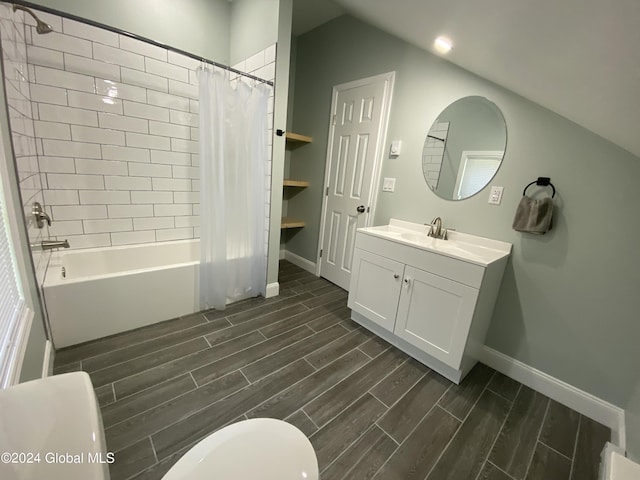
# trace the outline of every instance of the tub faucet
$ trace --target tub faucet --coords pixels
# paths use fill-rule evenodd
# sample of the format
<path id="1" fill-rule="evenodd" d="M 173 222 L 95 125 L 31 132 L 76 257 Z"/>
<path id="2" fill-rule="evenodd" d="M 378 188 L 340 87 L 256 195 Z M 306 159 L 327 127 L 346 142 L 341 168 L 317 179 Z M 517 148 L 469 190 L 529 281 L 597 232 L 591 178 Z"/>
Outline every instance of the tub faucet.
<path id="1" fill-rule="evenodd" d="M 49 250 L 59 248 L 71 248 L 67 239 L 59 241 L 49 240 L 44 240 L 40 242 L 40 246 L 42 250 Z"/>
<path id="2" fill-rule="evenodd" d="M 435 217 L 432 221 L 430 225 L 429 231 L 427 235 L 434 238 L 442 238 L 442 221 L 440 217 Z"/>

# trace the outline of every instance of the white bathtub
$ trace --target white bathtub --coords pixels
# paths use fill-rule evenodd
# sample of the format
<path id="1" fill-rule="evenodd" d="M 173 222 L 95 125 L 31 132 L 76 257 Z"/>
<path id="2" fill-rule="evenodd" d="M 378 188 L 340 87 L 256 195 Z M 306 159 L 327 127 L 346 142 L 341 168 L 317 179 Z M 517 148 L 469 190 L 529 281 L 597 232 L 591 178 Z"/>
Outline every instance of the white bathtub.
<path id="1" fill-rule="evenodd" d="M 118 333 L 198 311 L 199 245 L 199 240 L 187 240 L 116 247 L 99 248 L 74 251 L 60 251 L 52 255 L 43 288 L 48 315 L 56 349 Z"/>

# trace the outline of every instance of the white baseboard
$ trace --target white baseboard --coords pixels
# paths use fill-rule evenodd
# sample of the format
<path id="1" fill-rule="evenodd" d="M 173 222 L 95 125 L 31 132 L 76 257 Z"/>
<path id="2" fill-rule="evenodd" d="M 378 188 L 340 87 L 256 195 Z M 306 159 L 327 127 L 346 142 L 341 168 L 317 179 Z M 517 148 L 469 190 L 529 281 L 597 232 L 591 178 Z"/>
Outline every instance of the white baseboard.
<path id="1" fill-rule="evenodd" d="M 316 273 L 316 263 L 308 260 L 302 257 L 287 250 L 285 253 L 285 259 L 305 270 L 315 275 Z"/>
<path id="2" fill-rule="evenodd" d="M 626 443 L 625 424 L 625 413 L 623 409 L 575 387 L 489 347 L 485 346 L 481 351 L 480 361 L 507 376 L 592 419 L 610 428 L 612 432 L 611 442 L 625 450 Z"/>
<path id="3" fill-rule="evenodd" d="M 279 283 L 277 282 L 274 282 L 266 285 L 266 287 L 265 298 L 267 298 L 273 297 L 279 295 Z"/>
<path id="4" fill-rule="evenodd" d="M 279 252 L 279 260 L 281 260 L 285 259 L 285 254 L 286 250 L 283 248 L 281 248 Z"/>
<path id="5" fill-rule="evenodd" d="M 47 339 L 45 346 L 44 356 L 43 361 L 42 378 L 44 378 L 52 375 L 53 371 L 54 360 L 55 354 L 55 350 L 53 349 L 53 345 L 51 341 Z"/>

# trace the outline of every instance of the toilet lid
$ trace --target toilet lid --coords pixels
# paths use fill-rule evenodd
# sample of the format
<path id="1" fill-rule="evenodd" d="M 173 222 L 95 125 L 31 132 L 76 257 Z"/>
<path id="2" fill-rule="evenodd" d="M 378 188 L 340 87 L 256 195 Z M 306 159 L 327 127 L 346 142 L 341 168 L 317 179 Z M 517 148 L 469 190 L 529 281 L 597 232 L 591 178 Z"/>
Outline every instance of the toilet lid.
<path id="1" fill-rule="evenodd" d="M 213 433 L 194 446 L 168 471 L 162 480 L 203 480 L 207 479 L 226 480 L 250 479 L 271 480 L 315 480 L 319 478 L 317 460 L 312 445 L 303 433 L 292 425 L 281 420 L 258 418 L 235 423 Z"/>

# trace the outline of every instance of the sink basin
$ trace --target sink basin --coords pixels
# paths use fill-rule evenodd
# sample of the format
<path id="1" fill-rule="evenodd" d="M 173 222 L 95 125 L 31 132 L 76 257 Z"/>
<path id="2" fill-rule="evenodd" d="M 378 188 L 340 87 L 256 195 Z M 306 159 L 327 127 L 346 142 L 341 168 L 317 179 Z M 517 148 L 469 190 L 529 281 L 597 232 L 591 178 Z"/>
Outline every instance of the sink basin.
<path id="1" fill-rule="evenodd" d="M 362 233 L 386 238 L 393 241 L 473 263 L 485 266 L 509 255 L 512 244 L 455 231 L 449 231 L 447 240 L 438 239 L 428 236 L 429 226 L 394 219 L 387 225 L 358 229 Z"/>

